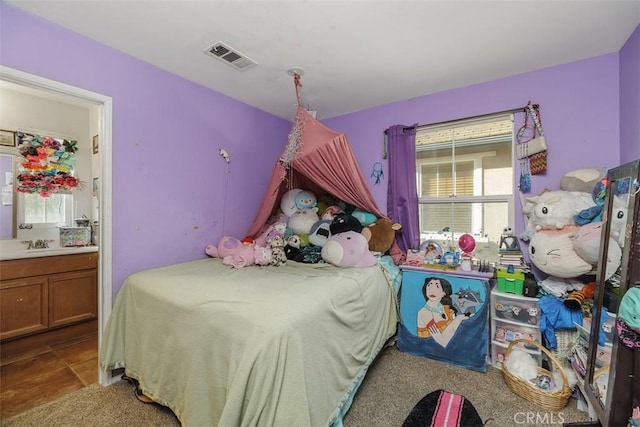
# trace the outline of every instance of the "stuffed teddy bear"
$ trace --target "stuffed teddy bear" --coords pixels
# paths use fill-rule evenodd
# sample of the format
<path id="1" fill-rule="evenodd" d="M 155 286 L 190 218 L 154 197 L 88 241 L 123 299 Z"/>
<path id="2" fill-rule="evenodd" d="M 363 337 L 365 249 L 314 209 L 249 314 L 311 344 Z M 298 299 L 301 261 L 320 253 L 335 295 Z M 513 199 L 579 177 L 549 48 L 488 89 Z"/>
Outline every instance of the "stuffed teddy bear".
<path id="1" fill-rule="evenodd" d="M 365 237 L 368 240 L 369 250 L 373 252 L 386 253 L 391 247 L 395 239 L 395 233 L 401 229 L 402 225 L 398 223 L 395 223 L 389 219 L 385 218 L 378 218 L 376 221 L 367 226 L 363 227 L 361 232 Z"/>
<path id="2" fill-rule="evenodd" d="M 340 213 L 336 214 L 330 226 L 331 235 L 335 235 L 343 232 L 350 231 L 354 231 L 361 234 L 362 229 L 362 225 L 357 218 L 345 212 Z"/>
<path id="3" fill-rule="evenodd" d="M 624 248 L 625 236 L 624 229 L 627 222 L 628 208 L 622 200 L 618 196 L 614 196 L 613 205 L 613 210 L 611 216 L 608 220 L 610 221 L 611 235 L 621 248 Z"/>
<path id="4" fill-rule="evenodd" d="M 267 265 L 271 265 L 273 260 L 272 253 L 272 249 L 267 247 L 263 247 L 255 246 L 255 250 L 254 255 L 255 259 L 254 261 L 255 265 L 265 266 Z"/>
<path id="5" fill-rule="evenodd" d="M 286 259 L 298 262 L 303 262 L 304 256 L 304 255 L 299 247 L 296 247 L 290 244 L 286 244 L 283 249 L 285 253 Z"/>
<path id="6" fill-rule="evenodd" d="M 561 229 L 566 226 L 571 225 L 575 225 L 574 216 L 584 210 L 596 205 L 590 193 L 559 190 L 547 191 L 538 196 L 530 197 L 526 198 L 526 202 L 522 212 L 527 216 L 527 230 L 532 233 L 542 229 Z"/>
<path id="7" fill-rule="evenodd" d="M 286 264 L 287 258 L 284 248 L 285 244 L 284 237 L 276 235 L 275 236 L 267 240 L 267 244 L 268 244 L 271 250 L 271 265 L 276 266 L 281 266 Z"/>
<path id="8" fill-rule="evenodd" d="M 322 248 L 321 252 L 321 256 L 324 261 L 338 267 L 367 267 L 376 265 L 377 261 L 369 250 L 366 238 L 358 232 L 352 231 L 346 231 L 331 236 Z"/>
<path id="9" fill-rule="evenodd" d="M 579 227 L 575 226 L 569 226 L 562 230 L 540 230 L 532 235 L 528 249 L 530 261 L 543 272 L 555 277 L 562 278 L 575 278 L 587 273 L 592 270 L 592 265 L 580 257 L 575 251 L 573 238 Z"/>
<path id="10" fill-rule="evenodd" d="M 597 168 L 583 168 L 570 171 L 564 174 L 560 182 L 560 189 L 567 191 L 591 192 L 595 185 L 607 176 L 607 168 L 601 167 Z"/>
<path id="11" fill-rule="evenodd" d="M 251 243 L 246 244 L 236 238 L 228 236 L 223 236 L 217 245 L 209 245 L 205 248 L 205 252 L 208 256 L 213 257 L 222 258 L 222 263 L 236 268 L 240 268 L 255 264 L 256 254 L 256 250 L 263 250 L 256 248 L 255 244 Z"/>
<path id="12" fill-rule="evenodd" d="M 285 246 L 288 245 L 299 249 L 302 245 L 301 238 L 297 235 L 291 235 L 287 237 L 286 237 L 284 241 L 285 242 Z"/>
<path id="13" fill-rule="evenodd" d="M 365 227 L 371 224 L 372 224 L 378 219 L 373 213 L 359 209 L 355 209 L 351 214 L 353 216 L 360 222 L 363 227 Z"/>
<path id="14" fill-rule="evenodd" d="M 317 203 L 316 196 L 311 192 L 306 190 L 302 190 L 295 195 L 294 199 L 297 210 L 303 209 L 307 209 L 311 208 L 316 207 Z"/>
<path id="15" fill-rule="evenodd" d="M 336 205 L 331 205 L 327 207 L 322 211 L 321 220 L 326 220 L 333 221 L 333 220 L 337 214 L 343 212 L 343 210 L 340 206 Z"/>
<path id="16" fill-rule="evenodd" d="M 573 244 L 575 252 L 583 259 L 594 267 L 598 265 L 602 228 L 602 222 L 596 222 L 583 225 L 578 229 L 573 238 Z M 621 263 L 622 255 L 621 249 L 613 238 L 609 238 L 608 253 L 605 271 L 605 280 L 609 279 L 617 270 Z"/>
<path id="17" fill-rule="evenodd" d="M 320 220 L 314 224 L 311 228 L 308 236 L 308 240 L 310 244 L 322 247 L 331 236 L 330 225 L 332 221 L 328 220 Z"/>
<path id="18" fill-rule="evenodd" d="M 308 235 L 312 227 L 319 219 L 317 212 L 317 206 L 312 208 L 304 209 L 300 209 L 295 212 L 290 218 L 287 224 L 288 228 L 291 230 L 293 234 L 302 235 Z"/>
<path id="19" fill-rule="evenodd" d="M 289 219 L 297 210 L 295 198 L 297 194 L 303 190 L 299 188 L 295 188 L 288 191 L 283 195 L 281 199 L 280 208 L 283 214 Z"/>
<path id="20" fill-rule="evenodd" d="M 278 221 L 269 225 L 255 240 L 256 245 L 261 246 L 266 246 L 268 240 L 276 236 L 284 237 L 287 227 L 287 222 Z"/>

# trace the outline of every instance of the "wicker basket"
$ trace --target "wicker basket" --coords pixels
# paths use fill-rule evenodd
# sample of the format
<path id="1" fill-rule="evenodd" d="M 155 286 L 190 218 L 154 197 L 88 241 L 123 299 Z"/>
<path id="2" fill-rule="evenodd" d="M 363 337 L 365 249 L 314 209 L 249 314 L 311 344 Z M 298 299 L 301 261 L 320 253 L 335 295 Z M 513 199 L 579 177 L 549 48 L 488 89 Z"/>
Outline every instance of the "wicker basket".
<path id="1" fill-rule="evenodd" d="M 508 347 L 505 354 L 505 362 L 508 360 L 511 350 L 516 346 L 520 344 L 525 344 L 528 346 L 536 346 L 544 353 L 555 366 L 560 373 L 563 381 L 562 387 L 558 390 L 552 391 L 546 391 L 539 388 L 527 381 L 520 378 L 509 372 L 506 363 L 502 363 L 502 372 L 504 380 L 510 389 L 519 396 L 545 409 L 558 411 L 565 408 L 573 392 L 568 385 L 568 381 L 563 371 L 562 366 L 555 356 L 538 342 L 525 339 L 519 339 L 511 342 Z M 544 368 L 538 367 L 538 373 L 552 377 L 552 374 Z"/>

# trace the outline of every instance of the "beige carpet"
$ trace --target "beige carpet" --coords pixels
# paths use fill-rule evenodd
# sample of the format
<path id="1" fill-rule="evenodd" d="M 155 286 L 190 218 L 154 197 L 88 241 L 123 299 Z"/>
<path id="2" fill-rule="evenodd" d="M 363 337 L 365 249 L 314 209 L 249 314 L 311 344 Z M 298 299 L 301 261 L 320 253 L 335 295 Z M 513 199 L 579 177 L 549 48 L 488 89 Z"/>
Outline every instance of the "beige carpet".
<path id="1" fill-rule="evenodd" d="M 588 421 L 587 414 L 576 409 L 576 400 L 572 398 L 564 411 L 554 412 L 541 409 L 512 393 L 504 382 L 500 371 L 490 367 L 488 372 L 483 374 L 400 352 L 393 346 L 383 351 L 368 373 L 344 421 L 345 427 L 381 427 L 400 426 L 415 404 L 425 395 L 440 388 L 464 396 L 475 406 L 487 426 L 503 427 L 510 426 L 560 425 L 567 422 Z M 141 403 L 135 398 L 133 386 L 126 382 L 120 381 L 112 386 L 102 387 L 97 384 L 72 393 L 55 401 L 2 421 L 0 425 L 20 427 L 89 426 L 176 426 L 180 425 L 171 411 L 158 405 Z"/>

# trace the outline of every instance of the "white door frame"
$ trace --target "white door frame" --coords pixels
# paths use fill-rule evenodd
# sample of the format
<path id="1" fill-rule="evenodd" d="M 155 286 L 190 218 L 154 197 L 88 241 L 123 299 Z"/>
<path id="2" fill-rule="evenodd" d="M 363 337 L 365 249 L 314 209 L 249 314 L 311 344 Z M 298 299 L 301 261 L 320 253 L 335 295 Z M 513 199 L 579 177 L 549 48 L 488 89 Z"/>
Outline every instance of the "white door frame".
<path id="1" fill-rule="evenodd" d="M 100 110 L 98 122 L 98 133 L 100 137 L 100 176 L 98 193 L 99 219 L 99 265 L 98 288 L 98 345 L 101 345 L 103 331 L 111 311 L 112 303 L 112 153 L 112 98 L 101 94 L 0 65 L 0 79 L 20 85 L 48 92 L 52 92 L 81 99 L 100 106 Z M 99 370 L 99 383 L 104 386 L 112 382 L 111 373 Z"/>

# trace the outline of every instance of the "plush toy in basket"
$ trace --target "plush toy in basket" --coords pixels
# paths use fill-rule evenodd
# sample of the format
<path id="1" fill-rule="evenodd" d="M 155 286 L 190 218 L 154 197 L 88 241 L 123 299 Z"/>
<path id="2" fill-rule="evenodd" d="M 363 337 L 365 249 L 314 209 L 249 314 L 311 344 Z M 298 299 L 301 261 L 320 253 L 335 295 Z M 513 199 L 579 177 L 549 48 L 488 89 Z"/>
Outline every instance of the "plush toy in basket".
<path id="1" fill-rule="evenodd" d="M 575 375 L 568 379 L 569 370 L 565 371 L 556 357 L 539 343 L 531 340 L 519 339 L 510 343 L 505 354 L 505 361 L 502 366 L 503 379 L 510 389 L 519 396 L 545 409 L 559 411 L 566 407 L 575 385 Z M 552 372 L 540 367 L 530 354 L 523 347 L 537 346 L 554 365 Z"/>

